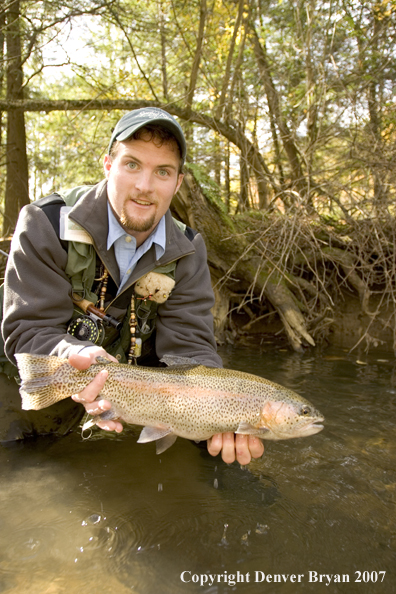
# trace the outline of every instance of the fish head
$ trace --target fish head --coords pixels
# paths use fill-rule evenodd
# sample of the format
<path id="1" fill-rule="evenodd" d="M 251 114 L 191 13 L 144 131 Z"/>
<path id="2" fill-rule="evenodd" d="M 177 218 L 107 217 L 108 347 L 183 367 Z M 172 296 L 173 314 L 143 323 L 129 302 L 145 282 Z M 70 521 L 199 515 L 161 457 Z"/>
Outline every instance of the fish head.
<path id="1" fill-rule="evenodd" d="M 313 435 L 321 431 L 324 425 L 319 424 L 324 421 L 323 415 L 309 402 L 291 391 L 287 398 L 283 397 L 279 399 L 271 399 L 266 402 L 262 408 L 259 423 L 260 427 L 268 429 L 262 436 L 263 439 L 275 440 L 288 439 Z"/>

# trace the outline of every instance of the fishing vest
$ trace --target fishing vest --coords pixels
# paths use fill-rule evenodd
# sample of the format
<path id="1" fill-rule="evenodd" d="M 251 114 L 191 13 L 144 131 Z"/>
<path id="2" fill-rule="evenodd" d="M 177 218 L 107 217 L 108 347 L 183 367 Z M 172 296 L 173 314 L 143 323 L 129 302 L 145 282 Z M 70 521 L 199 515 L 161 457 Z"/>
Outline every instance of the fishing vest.
<path id="1" fill-rule="evenodd" d="M 72 292 L 91 302 L 95 305 L 99 299 L 94 290 L 98 262 L 99 258 L 96 253 L 93 244 L 80 241 L 61 239 L 61 218 L 94 186 L 79 186 L 62 194 L 54 193 L 33 203 L 44 211 L 54 229 L 62 246 L 68 254 L 65 272 L 70 280 Z M 157 267 L 136 282 L 127 292 L 130 293 L 129 302 L 133 291 L 136 295 L 138 305 L 136 309 L 140 337 L 143 343 L 149 342 L 148 340 L 154 334 L 158 305 L 166 299 L 156 301 L 145 297 L 145 292 L 150 279 L 149 274 L 162 275 L 174 283 L 177 260 L 164 266 Z M 130 340 L 130 329 L 129 324 L 130 306 L 126 308 L 121 330 L 116 331 L 112 328 L 106 329 L 102 346 L 122 363 L 126 363 L 126 354 L 129 350 Z M 10 376 L 17 376 L 17 368 L 5 357 L 3 336 L 0 331 L 0 371 Z M 196 232 L 183 223 L 173 218 L 174 224 L 192 241 Z M 3 318 L 3 284 L 0 288 L 0 324 Z M 75 305 L 72 319 L 81 316 L 81 310 Z M 79 230 L 86 233 L 84 229 L 73 222 L 74 229 Z M 146 346 L 146 354 L 150 348 Z"/>

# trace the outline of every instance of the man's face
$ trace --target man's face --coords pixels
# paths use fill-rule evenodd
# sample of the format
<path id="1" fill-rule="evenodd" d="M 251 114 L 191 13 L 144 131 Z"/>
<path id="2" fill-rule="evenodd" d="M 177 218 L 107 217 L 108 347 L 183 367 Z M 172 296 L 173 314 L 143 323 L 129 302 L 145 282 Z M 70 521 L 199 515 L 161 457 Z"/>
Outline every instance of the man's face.
<path id="1" fill-rule="evenodd" d="M 106 155 L 104 159 L 104 169 L 108 184 L 107 188 L 109 201 L 114 211 L 127 231 L 136 238 L 138 246 L 145 240 L 158 223 L 169 207 L 173 196 L 178 191 L 184 176 L 179 173 L 180 158 L 176 148 L 172 143 L 165 143 L 159 146 L 150 141 L 141 139 L 120 142 L 115 156 Z"/>

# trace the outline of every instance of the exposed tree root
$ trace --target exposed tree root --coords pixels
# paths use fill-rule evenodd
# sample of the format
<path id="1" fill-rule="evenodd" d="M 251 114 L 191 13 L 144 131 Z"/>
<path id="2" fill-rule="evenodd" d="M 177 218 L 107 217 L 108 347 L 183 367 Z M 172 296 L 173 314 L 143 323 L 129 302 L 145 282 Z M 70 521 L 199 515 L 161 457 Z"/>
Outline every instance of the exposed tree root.
<path id="1" fill-rule="evenodd" d="M 395 242 L 396 230 L 395 219 L 389 216 L 381 222 L 375 219 L 354 220 L 349 218 L 348 223 L 330 222 L 302 209 L 282 214 L 275 210 L 270 213 L 255 211 L 232 217 L 226 213 L 213 194 L 202 189 L 190 172 L 173 204 L 174 215 L 202 233 L 206 242 L 216 296 L 215 318 L 217 335 L 222 340 L 227 332 L 236 333 L 231 321 L 233 311 L 246 311 L 250 320 L 242 326 L 242 331 L 248 332 L 256 322 L 277 314 L 292 348 L 297 351 L 326 338 L 332 325 L 339 314 L 339 305 L 346 291 L 359 297 L 362 315 L 369 319 L 359 339 L 370 345 L 379 343 L 370 329 L 375 321 L 386 330 L 392 325 L 396 353 L 396 283 Z M 369 307 L 370 297 L 375 297 L 375 311 L 371 312 Z M 381 319 L 380 310 L 385 308 L 388 312 L 385 322 Z"/>
<path id="2" fill-rule="evenodd" d="M 360 299 L 361 306 L 363 313 L 370 315 L 368 308 L 371 292 L 365 281 L 360 277 L 356 271 L 357 263 L 357 257 L 350 253 L 340 249 L 332 247 L 324 247 L 322 250 L 323 258 L 340 265 L 345 274 L 345 279 L 352 287 L 356 289 Z"/>
<path id="3" fill-rule="evenodd" d="M 285 281 L 280 279 L 278 283 L 274 282 L 271 278 L 271 281 L 265 284 L 264 293 L 269 302 L 274 306 L 280 317 L 283 324 L 290 343 L 292 347 L 295 351 L 301 351 L 306 344 L 315 346 L 314 340 L 308 332 L 306 328 L 306 322 L 294 296 L 288 288 Z"/>

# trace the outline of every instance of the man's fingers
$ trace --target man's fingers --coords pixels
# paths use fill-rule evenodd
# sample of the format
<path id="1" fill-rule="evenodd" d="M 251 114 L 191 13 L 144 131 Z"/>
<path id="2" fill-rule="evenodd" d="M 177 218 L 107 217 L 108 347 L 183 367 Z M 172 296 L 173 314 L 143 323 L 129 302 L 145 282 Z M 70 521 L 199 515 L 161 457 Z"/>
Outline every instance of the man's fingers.
<path id="1" fill-rule="evenodd" d="M 114 431 L 120 434 L 123 430 L 123 426 L 121 422 L 108 420 L 106 421 L 99 420 L 97 423 L 97 426 L 106 431 Z"/>
<path id="2" fill-rule="evenodd" d="M 222 452 L 222 459 L 227 463 L 232 463 L 235 459 L 235 455 L 234 434 L 230 432 L 227 433 L 214 435 L 208 442 L 208 452 L 213 456 L 215 456 Z"/>
<path id="3" fill-rule="evenodd" d="M 106 380 L 108 376 L 108 370 L 101 370 L 98 374 L 81 392 L 72 396 L 72 399 L 77 402 L 84 404 L 90 403 L 94 401 L 100 393 L 104 386 Z M 107 408 L 102 409 L 106 410 Z"/>
<path id="4" fill-rule="evenodd" d="M 208 440 L 208 452 L 213 456 L 217 456 L 221 451 L 222 455 L 222 459 L 229 464 L 235 461 L 235 459 L 242 465 L 250 464 L 251 458 L 258 458 L 262 456 L 264 452 L 264 447 L 260 439 L 254 436 L 229 433 L 222 434 L 217 434 Z"/>
<path id="5" fill-rule="evenodd" d="M 252 458 L 260 458 L 264 453 L 264 445 L 262 441 L 262 440 L 257 437 L 253 436 L 248 436 L 248 445 Z"/>
<path id="6" fill-rule="evenodd" d="M 248 435 L 235 434 L 235 446 L 236 458 L 238 462 L 242 465 L 250 464 L 251 459 L 251 455 L 248 444 Z"/>
<path id="7" fill-rule="evenodd" d="M 71 365 L 77 369 L 82 370 L 88 369 L 90 365 L 96 363 L 97 357 L 105 358 L 112 362 L 118 363 L 118 360 L 114 357 L 106 352 L 102 347 L 92 346 L 94 347 L 87 347 L 79 353 L 74 353 L 69 356 L 68 360 Z"/>
<path id="8" fill-rule="evenodd" d="M 71 354 L 68 359 L 69 363 L 74 367 L 77 369 L 81 370 L 85 370 L 89 368 L 92 363 L 91 357 L 89 355 L 79 354 Z"/>
<path id="9" fill-rule="evenodd" d="M 228 432 L 223 434 L 223 439 L 222 458 L 225 463 L 230 464 L 235 461 L 235 446 L 234 433 Z"/>
<path id="10" fill-rule="evenodd" d="M 208 439 L 207 442 L 207 447 L 209 454 L 213 456 L 217 456 L 220 452 L 222 448 L 222 444 L 223 442 L 222 438 L 222 434 L 217 434 L 212 436 L 212 438 Z"/>
<path id="11" fill-rule="evenodd" d="M 104 386 L 106 380 L 108 376 L 108 370 L 102 370 L 90 383 L 86 388 L 79 393 L 72 396 L 73 400 L 84 405 L 86 412 L 93 416 L 98 415 L 111 408 L 111 403 L 106 399 L 96 400 Z M 123 430 L 122 422 L 110 420 L 98 420 L 96 424 L 102 429 L 108 431 L 115 431 L 120 434 Z"/>

